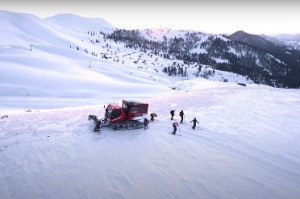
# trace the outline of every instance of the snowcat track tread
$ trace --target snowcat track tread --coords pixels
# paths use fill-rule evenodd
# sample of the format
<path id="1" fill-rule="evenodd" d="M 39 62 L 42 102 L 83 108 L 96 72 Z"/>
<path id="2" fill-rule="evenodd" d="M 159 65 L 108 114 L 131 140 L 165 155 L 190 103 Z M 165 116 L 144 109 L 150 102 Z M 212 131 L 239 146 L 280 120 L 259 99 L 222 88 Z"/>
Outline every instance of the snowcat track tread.
<path id="1" fill-rule="evenodd" d="M 119 131 L 132 130 L 139 129 L 144 127 L 144 124 L 141 122 L 134 120 L 132 121 L 125 121 L 118 124 L 112 124 L 111 128 L 112 128 L 113 131 Z"/>

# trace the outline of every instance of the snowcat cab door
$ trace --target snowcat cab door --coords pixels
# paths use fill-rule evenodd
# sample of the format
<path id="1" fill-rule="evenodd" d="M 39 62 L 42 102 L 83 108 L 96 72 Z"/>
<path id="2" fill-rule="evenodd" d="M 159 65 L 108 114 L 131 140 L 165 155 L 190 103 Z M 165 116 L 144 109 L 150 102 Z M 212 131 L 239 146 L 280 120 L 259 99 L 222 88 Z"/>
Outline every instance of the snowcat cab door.
<path id="1" fill-rule="evenodd" d="M 105 110 L 105 119 L 110 119 L 112 114 L 112 110 L 113 109 L 109 108 L 109 105 Z"/>

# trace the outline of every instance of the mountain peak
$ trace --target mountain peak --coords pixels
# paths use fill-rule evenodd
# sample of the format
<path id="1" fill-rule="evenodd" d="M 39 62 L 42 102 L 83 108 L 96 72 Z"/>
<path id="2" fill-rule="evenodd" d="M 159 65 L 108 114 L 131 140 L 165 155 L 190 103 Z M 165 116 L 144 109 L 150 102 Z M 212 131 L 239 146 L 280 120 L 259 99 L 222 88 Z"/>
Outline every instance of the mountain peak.
<path id="1" fill-rule="evenodd" d="M 254 37 L 258 35 L 256 35 L 250 34 L 242 30 L 238 30 L 240 31 L 237 31 L 230 35 L 230 37 L 232 37 L 236 39 L 244 38 L 247 37 L 254 36 Z"/>
<path id="2" fill-rule="evenodd" d="M 258 35 L 246 33 L 245 31 L 240 30 L 230 35 L 229 37 L 231 40 L 240 42 L 248 45 L 253 46 L 260 48 L 264 50 L 268 50 L 272 49 L 277 46 L 275 45 L 271 42 L 264 38 Z"/>
<path id="3" fill-rule="evenodd" d="M 237 31 L 231 35 L 236 34 L 249 34 L 247 33 L 246 32 L 242 30 L 239 30 Z"/>

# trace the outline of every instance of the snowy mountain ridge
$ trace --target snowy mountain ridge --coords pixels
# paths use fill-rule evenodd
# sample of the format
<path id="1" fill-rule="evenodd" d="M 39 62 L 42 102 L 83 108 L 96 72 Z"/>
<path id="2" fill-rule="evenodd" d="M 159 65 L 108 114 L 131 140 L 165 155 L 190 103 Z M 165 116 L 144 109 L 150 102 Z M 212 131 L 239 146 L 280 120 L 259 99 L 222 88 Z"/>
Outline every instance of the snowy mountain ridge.
<path id="1" fill-rule="evenodd" d="M 98 32 L 101 31 L 108 32 L 112 32 L 112 31 L 115 27 L 105 20 L 106 19 L 100 18 L 87 18 L 72 14 L 57 14 L 57 15 L 43 19 L 47 22 L 52 23 L 52 25 L 58 25 L 59 29 L 64 27 L 72 30 L 76 32 L 86 33 L 86 30 L 91 30 L 91 29 Z"/>
<path id="2" fill-rule="evenodd" d="M 25 27 L 21 25 L 10 29 L 3 30 L 7 36 L 3 38 L 2 44 L 5 46 L 7 41 L 17 41 L 17 45 L 23 44 L 24 48 L 32 49 L 33 44 L 37 46 L 42 45 L 66 47 L 97 56 L 106 59 L 128 65 L 133 65 L 126 60 L 127 58 L 136 59 L 132 62 L 142 69 L 141 65 L 153 68 L 158 74 L 162 71 L 170 76 L 179 76 L 191 79 L 196 74 L 204 74 L 201 71 L 194 71 L 193 66 L 197 65 L 199 70 L 203 69 L 202 65 L 207 65 L 218 71 L 225 71 L 238 74 L 238 76 L 243 76 L 243 82 L 271 85 L 275 87 L 294 88 L 298 88 L 300 84 L 298 76 L 300 60 L 296 58 L 300 55 L 300 51 L 295 51 L 282 45 L 278 46 L 277 42 L 273 43 L 268 41 L 257 35 L 252 35 L 245 33 L 241 34 L 240 38 L 234 37 L 238 32 L 229 36 L 208 34 L 194 31 L 160 29 L 132 30 L 124 30 L 115 28 L 105 20 L 100 18 L 96 19 L 80 17 L 72 14 L 60 14 L 43 20 L 29 15 L 7 12 L 3 12 L 7 20 L 6 21 L 12 21 L 8 18 L 17 18 L 21 16 L 26 16 L 21 20 L 27 21 Z M 17 31 L 22 30 L 22 42 L 14 39 L 20 35 Z M 223 81 L 231 81 L 232 78 L 223 77 Z M 252 37 L 251 42 L 244 42 L 245 39 Z M 136 58 L 130 57 L 132 52 L 137 56 Z M 209 79 L 217 79 L 212 77 L 206 75 L 205 77 Z M 142 55 L 144 57 L 143 62 L 139 63 Z M 152 59 L 153 54 L 156 58 Z"/>
<path id="3" fill-rule="evenodd" d="M 1 29 L 5 36 L 1 37 L 0 58 L 1 96 L 30 96 L 85 97 L 91 96 L 98 97 L 109 91 L 103 86 L 109 82 L 117 88 L 121 88 L 125 85 L 138 88 L 142 86 L 150 90 L 153 83 L 161 85 L 161 91 L 164 92 L 174 85 L 172 83 L 178 79 L 188 79 L 203 75 L 204 78 L 220 81 L 229 81 L 247 83 L 251 83 L 252 81 L 243 76 L 232 73 L 227 73 L 216 70 L 208 69 L 211 67 L 202 67 L 203 71 L 198 70 L 199 66 L 196 64 L 189 66 L 182 61 L 175 58 L 167 59 L 149 52 L 142 52 L 139 50 L 125 48 L 124 44 L 114 42 L 106 38 L 105 34 L 113 32 L 113 27 L 102 19 L 87 19 L 72 15 L 59 15 L 45 19 L 46 21 L 31 15 L 7 12 L 1 12 L 1 16 L 0 20 L 3 25 Z M 163 73 L 163 69 L 178 64 L 182 67 L 191 67 L 185 76 L 169 77 Z M 131 74 L 130 77 L 122 78 L 127 74 Z M 59 86 L 60 92 L 56 91 Z"/>
<path id="4" fill-rule="evenodd" d="M 189 70 L 189 64 L 209 65 L 214 69 L 236 73 L 252 79 L 256 83 L 261 84 L 265 84 L 276 87 L 293 88 L 299 88 L 300 84 L 299 78 L 300 56 L 300 52 L 285 45 L 278 45 L 277 42 L 269 41 L 258 35 L 253 35 L 240 31 L 228 36 L 224 35 L 217 35 L 205 34 L 200 32 L 190 31 L 171 31 L 164 35 L 160 35 L 159 39 L 155 36 L 149 37 L 150 33 L 145 37 L 145 30 L 114 30 L 114 32 L 105 36 L 116 42 L 125 44 L 126 48 L 139 49 L 142 51 L 149 51 L 156 55 L 169 59 L 176 59 L 181 60 L 187 65 L 186 70 Z M 178 74 L 173 66 L 166 72 L 169 76 Z M 180 75 L 181 71 L 186 69 L 178 67 Z"/>

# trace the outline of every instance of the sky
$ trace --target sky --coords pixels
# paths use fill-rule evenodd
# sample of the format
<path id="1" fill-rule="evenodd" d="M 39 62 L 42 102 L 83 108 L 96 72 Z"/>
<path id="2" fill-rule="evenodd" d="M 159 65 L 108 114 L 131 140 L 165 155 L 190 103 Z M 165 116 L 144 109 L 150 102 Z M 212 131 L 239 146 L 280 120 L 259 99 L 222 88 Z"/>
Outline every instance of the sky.
<path id="1" fill-rule="evenodd" d="M 132 1 L 134 0 L 126 1 L 117 0 L 107 1 L 98 1 L 92 0 L 78 1 L 56 0 L 52 1 L 30 0 L 14 0 L 8 1 L 4 0 L 0 0 L 1 5 L 0 9 L 33 14 L 43 18 L 55 15 L 61 13 L 72 13 L 83 17 L 104 18 L 113 25 L 119 28 L 131 29 L 154 28 L 162 28 L 194 30 L 210 33 L 224 33 L 229 34 L 239 30 L 243 30 L 252 34 L 267 34 L 271 35 L 284 33 L 291 34 L 295 34 L 300 33 L 300 26 L 298 26 L 298 20 L 300 17 L 300 13 L 298 9 L 300 7 L 300 3 L 294 0 L 280 1 L 223 1 L 219 0 L 207 1 L 196 1 L 192 0 L 180 1 Z"/>

